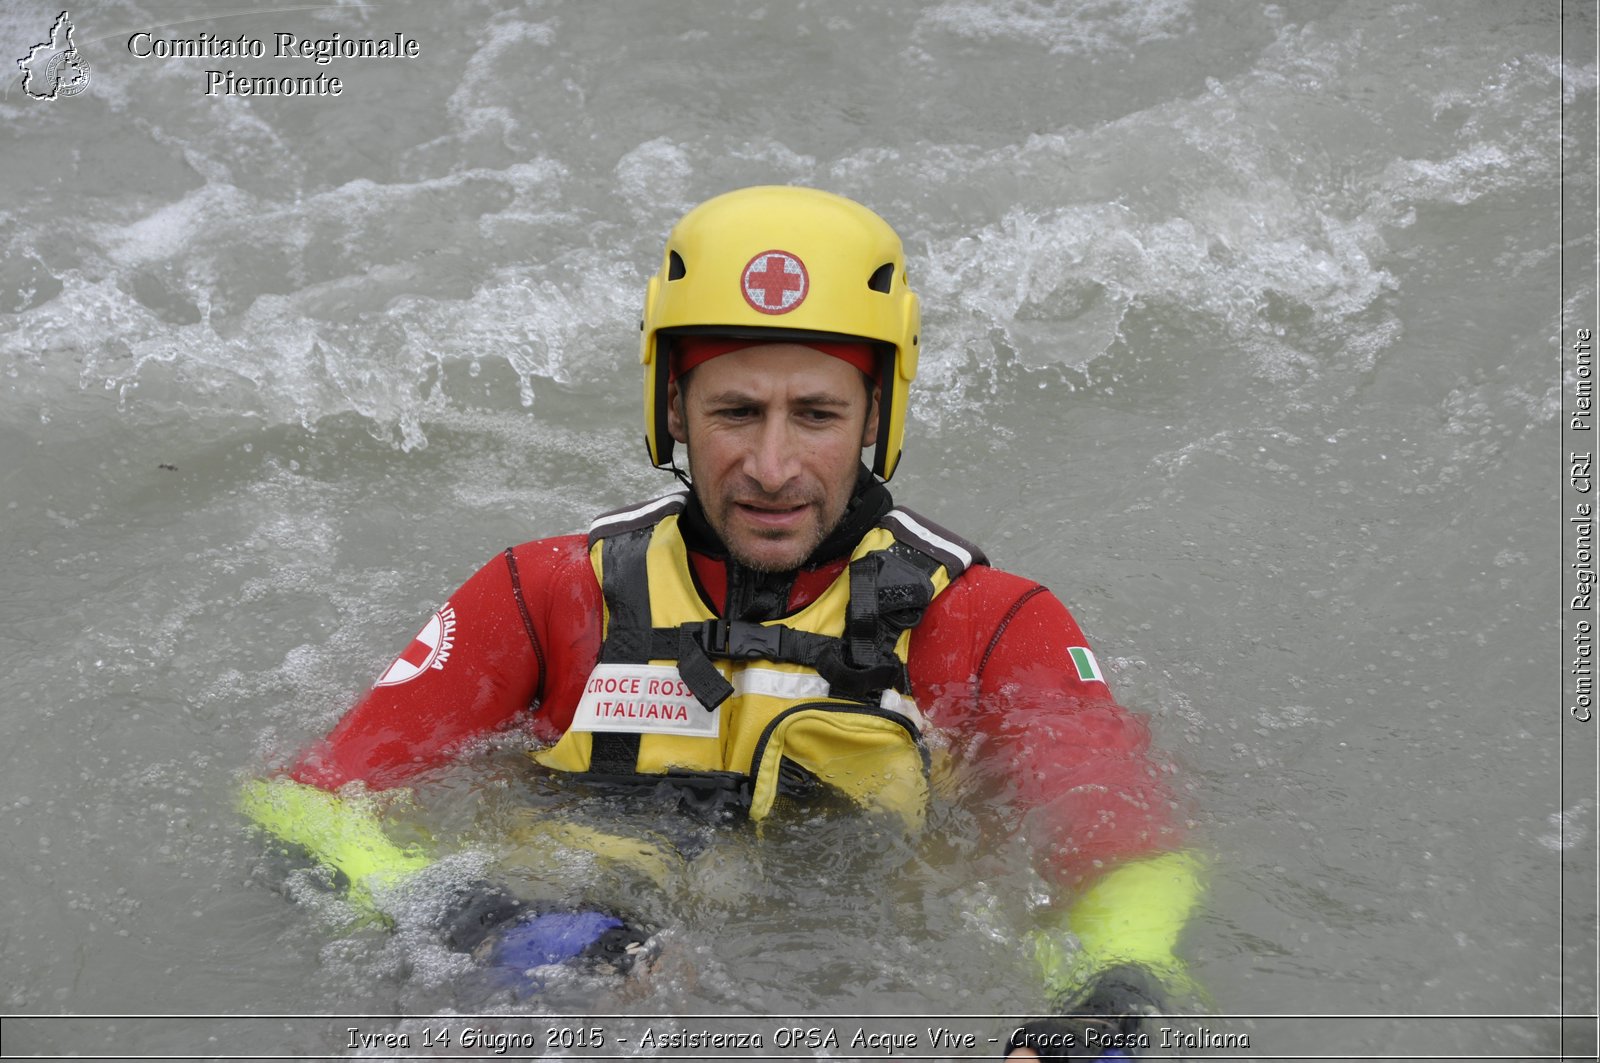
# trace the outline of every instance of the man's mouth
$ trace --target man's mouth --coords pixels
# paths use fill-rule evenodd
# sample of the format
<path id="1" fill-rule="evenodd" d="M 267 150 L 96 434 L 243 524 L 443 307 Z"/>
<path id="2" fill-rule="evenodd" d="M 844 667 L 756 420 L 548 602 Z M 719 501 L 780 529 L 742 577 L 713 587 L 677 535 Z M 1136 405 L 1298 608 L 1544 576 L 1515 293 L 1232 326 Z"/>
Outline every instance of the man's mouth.
<path id="1" fill-rule="evenodd" d="M 809 509 L 811 504 L 805 502 L 789 503 L 775 503 L 760 501 L 741 501 L 735 503 L 736 509 L 748 520 L 758 525 L 770 527 L 786 527 L 798 522 Z"/>

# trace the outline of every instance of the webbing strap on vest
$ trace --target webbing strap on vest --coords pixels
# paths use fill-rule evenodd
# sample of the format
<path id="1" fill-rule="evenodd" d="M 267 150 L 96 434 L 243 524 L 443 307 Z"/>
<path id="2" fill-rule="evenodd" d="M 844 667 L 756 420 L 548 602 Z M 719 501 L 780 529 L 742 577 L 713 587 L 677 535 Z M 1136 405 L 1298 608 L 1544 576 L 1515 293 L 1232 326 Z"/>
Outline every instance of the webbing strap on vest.
<path id="1" fill-rule="evenodd" d="M 919 623 L 935 594 L 932 576 L 942 562 L 897 540 L 890 548 L 864 556 L 851 563 L 849 597 L 845 629 L 845 659 L 826 653 L 814 666 L 828 681 L 835 696 L 875 702 L 889 688 L 909 694 L 909 675 L 894 649 L 902 633 Z"/>
<path id="2" fill-rule="evenodd" d="M 711 662 L 708 652 L 696 631 L 697 625 L 690 624 L 676 629 L 656 629 L 645 634 L 653 635 L 657 632 L 676 635 L 674 652 L 669 655 L 677 659 L 680 677 L 707 711 L 713 711 L 733 694 L 733 687 Z"/>
<path id="3" fill-rule="evenodd" d="M 599 660 L 609 663 L 643 663 L 649 660 L 647 638 L 652 626 L 652 613 L 648 589 L 644 577 L 651 530 L 647 528 L 605 539 L 602 590 L 609 616 Z"/>
<path id="4" fill-rule="evenodd" d="M 717 619 L 687 623 L 675 628 L 654 628 L 649 632 L 651 649 L 648 659 L 676 659 L 681 678 L 707 710 L 713 710 L 734 693 L 733 688 L 711 662 L 712 658 L 732 660 L 760 660 L 814 665 L 834 639 L 780 625 Z"/>
<path id="5" fill-rule="evenodd" d="M 648 527 L 605 539 L 602 589 L 609 615 L 599 660 L 609 663 L 646 663 L 650 658 L 649 636 L 652 629 L 652 614 L 648 589 L 643 580 L 651 531 Z M 592 738 L 591 772 L 627 774 L 636 770 L 641 735 L 627 732 L 596 732 Z"/>

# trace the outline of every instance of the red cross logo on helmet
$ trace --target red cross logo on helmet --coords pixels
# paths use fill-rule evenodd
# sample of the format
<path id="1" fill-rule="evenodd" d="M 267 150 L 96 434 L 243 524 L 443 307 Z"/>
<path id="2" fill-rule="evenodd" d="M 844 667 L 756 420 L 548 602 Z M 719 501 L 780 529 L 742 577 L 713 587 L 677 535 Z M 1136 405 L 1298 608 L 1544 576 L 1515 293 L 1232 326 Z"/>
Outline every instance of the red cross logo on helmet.
<path id="1" fill-rule="evenodd" d="M 805 298 L 809 288 L 809 280 L 805 267 L 798 257 L 782 250 L 768 250 L 755 255 L 744 268 L 742 279 L 742 290 L 746 301 L 753 309 L 766 314 L 783 314 L 795 309 Z"/>

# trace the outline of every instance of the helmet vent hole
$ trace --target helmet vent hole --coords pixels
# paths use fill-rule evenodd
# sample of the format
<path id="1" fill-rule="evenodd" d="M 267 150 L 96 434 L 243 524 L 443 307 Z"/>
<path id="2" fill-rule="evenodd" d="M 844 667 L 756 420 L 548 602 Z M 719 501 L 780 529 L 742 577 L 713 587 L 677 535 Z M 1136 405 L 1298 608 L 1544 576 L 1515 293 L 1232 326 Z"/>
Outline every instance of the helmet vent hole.
<path id="1" fill-rule="evenodd" d="M 686 275 L 686 268 L 683 259 L 676 251 L 669 252 L 668 277 L 669 281 L 680 279 Z"/>
<path id="2" fill-rule="evenodd" d="M 869 289 L 887 294 L 891 291 L 894 268 L 894 262 L 887 262 L 877 268 L 871 276 L 868 282 Z"/>

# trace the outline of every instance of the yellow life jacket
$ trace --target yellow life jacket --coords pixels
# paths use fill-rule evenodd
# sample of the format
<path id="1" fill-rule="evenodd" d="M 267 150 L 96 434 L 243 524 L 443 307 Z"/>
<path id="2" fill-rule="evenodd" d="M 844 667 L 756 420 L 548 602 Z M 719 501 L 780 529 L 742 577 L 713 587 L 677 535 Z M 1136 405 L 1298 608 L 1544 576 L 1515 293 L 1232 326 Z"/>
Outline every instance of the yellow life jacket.
<path id="1" fill-rule="evenodd" d="M 547 767 L 614 782 L 678 784 L 691 793 L 729 798 L 755 821 L 767 817 L 780 794 L 802 793 L 822 783 L 867 809 L 898 814 L 910 829 L 920 828 L 927 802 L 929 756 L 923 738 L 924 720 L 910 694 L 907 659 L 911 631 L 934 599 L 969 566 L 987 561 L 976 547 L 904 509 L 893 508 L 858 542 L 844 571 L 819 597 L 792 614 L 764 622 L 726 621 L 716 614 L 695 583 L 679 522 L 688 494 L 680 491 L 599 517 L 589 531 L 590 558 L 605 598 L 604 643 L 571 726 L 556 744 L 531 755 Z"/>

